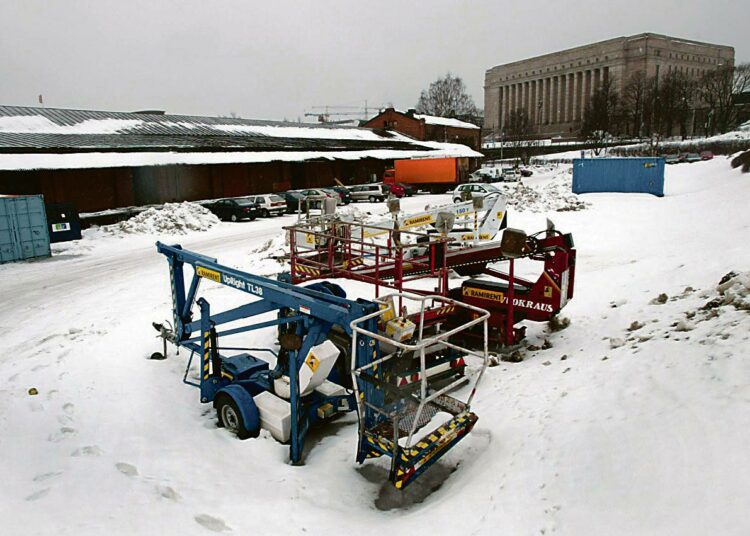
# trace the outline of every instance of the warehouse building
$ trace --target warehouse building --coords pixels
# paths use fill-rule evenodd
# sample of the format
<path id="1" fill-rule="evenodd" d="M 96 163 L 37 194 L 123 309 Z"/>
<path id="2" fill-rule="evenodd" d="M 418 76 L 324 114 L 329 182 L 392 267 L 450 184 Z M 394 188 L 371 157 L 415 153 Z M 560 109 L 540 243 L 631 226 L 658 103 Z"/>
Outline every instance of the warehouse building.
<path id="1" fill-rule="evenodd" d="M 514 111 L 524 108 L 529 116 L 533 133 L 542 136 L 577 136 L 581 126 L 583 114 L 596 88 L 609 77 L 613 77 L 616 89 L 620 94 L 624 85 L 635 72 L 644 72 L 648 77 L 665 75 L 674 70 L 697 78 L 709 70 L 734 63 L 734 47 L 706 43 L 644 32 L 635 36 L 621 37 L 493 67 L 485 72 L 485 128 L 497 135 L 505 130 Z"/>
<path id="2" fill-rule="evenodd" d="M 417 114 L 415 109 L 409 109 L 406 113 L 392 108 L 387 108 L 362 125 L 368 128 L 389 130 L 401 133 L 418 140 L 456 143 L 465 145 L 478 151 L 481 145 L 481 129 L 476 125 L 456 119 L 421 114 Z"/>
<path id="3" fill-rule="evenodd" d="M 333 185 L 335 178 L 348 185 L 380 178 L 395 159 L 452 157 L 474 158 L 483 156 L 464 145 L 418 141 L 394 132 L 361 128 L 163 114 L 157 112 L 135 113 L 0 106 L 0 194 L 43 194 L 48 202 L 72 203 L 82 212 L 176 201 L 208 199 Z"/>

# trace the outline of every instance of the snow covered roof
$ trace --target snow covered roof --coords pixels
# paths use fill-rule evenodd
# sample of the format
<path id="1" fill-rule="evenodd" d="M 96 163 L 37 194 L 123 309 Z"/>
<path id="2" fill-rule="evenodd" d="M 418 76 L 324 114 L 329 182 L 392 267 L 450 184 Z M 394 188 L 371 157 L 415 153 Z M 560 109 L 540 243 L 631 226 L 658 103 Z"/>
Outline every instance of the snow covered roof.
<path id="1" fill-rule="evenodd" d="M 426 124 L 430 124 L 450 127 L 472 129 L 477 129 L 481 128 L 473 124 L 456 119 L 420 114 L 414 114 L 415 119 L 423 119 Z"/>
<path id="2" fill-rule="evenodd" d="M 483 156 L 463 145 L 420 142 L 397 133 L 362 128 L 225 118 L 140 113 L 110 112 L 24 107 L 0 106 L 0 170 L 43 169 L 161 165 L 181 163 L 236 163 L 282 161 L 299 161 L 315 159 L 341 159 L 352 160 L 366 158 L 390 159 L 432 156 L 436 157 L 478 157 Z"/>

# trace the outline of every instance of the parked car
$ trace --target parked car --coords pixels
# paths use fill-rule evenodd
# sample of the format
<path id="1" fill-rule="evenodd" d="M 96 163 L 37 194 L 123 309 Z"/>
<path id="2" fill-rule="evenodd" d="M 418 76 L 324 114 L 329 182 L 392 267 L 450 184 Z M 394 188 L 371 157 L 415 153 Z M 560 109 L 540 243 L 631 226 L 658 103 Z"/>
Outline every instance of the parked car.
<path id="1" fill-rule="evenodd" d="M 399 186 L 404 189 L 404 194 L 406 197 L 410 197 L 414 195 L 414 188 L 411 186 L 406 184 L 400 183 L 395 183 Z"/>
<path id="2" fill-rule="evenodd" d="M 533 175 L 533 171 L 531 169 L 525 168 L 521 168 L 520 171 L 520 175 L 523 177 L 529 177 Z"/>
<path id="3" fill-rule="evenodd" d="M 398 184 L 394 183 L 392 184 L 383 184 L 383 188 L 390 194 L 398 198 L 405 197 L 405 191 L 403 187 Z"/>
<path id="4" fill-rule="evenodd" d="M 701 160 L 709 160 L 713 159 L 714 155 L 711 151 L 704 151 L 700 153 Z"/>
<path id="5" fill-rule="evenodd" d="M 499 189 L 493 185 L 488 183 L 467 183 L 459 186 L 453 191 L 452 195 L 453 201 L 457 203 L 463 201 L 462 196 L 463 192 L 471 192 L 472 197 L 477 196 L 483 197 L 493 193 L 500 193 Z"/>
<path id="6" fill-rule="evenodd" d="M 341 203 L 341 197 L 334 191 L 329 189 L 317 188 L 309 189 L 299 191 L 307 198 L 311 198 L 308 202 L 308 207 L 312 209 L 320 209 L 322 204 L 321 199 L 326 197 L 335 199 L 337 204 Z"/>
<path id="7" fill-rule="evenodd" d="M 514 182 L 520 180 L 521 174 L 517 168 L 502 168 L 502 181 L 507 182 Z"/>
<path id="8" fill-rule="evenodd" d="M 306 198 L 300 191 L 289 191 L 283 192 L 279 194 L 285 200 L 286 204 L 286 213 L 293 213 L 298 211 L 300 207 L 300 203 Z"/>
<path id="9" fill-rule="evenodd" d="M 702 160 L 701 155 L 697 153 L 688 153 L 685 160 L 686 162 L 691 163 L 698 162 Z"/>
<path id="10" fill-rule="evenodd" d="M 674 154 L 672 155 L 664 155 L 665 163 L 669 165 L 677 164 L 680 163 L 679 155 Z"/>
<path id="11" fill-rule="evenodd" d="M 352 198 L 352 201 L 364 201 L 375 202 L 384 201 L 389 194 L 383 184 L 367 184 L 365 185 L 360 185 L 351 187 L 350 190 Z"/>
<path id="12" fill-rule="evenodd" d="M 208 209 L 223 221 L 231 221 L 235 222 L 244 219 L 255 220 L 259 213 L 259 207 L 257 203 L 244 198 L 239 198 L 235 199 L 223 199 L 212 202 L 205 205 Z"/>
<path id="13" fill-rule="evenodd" d="M 687 159 L 688 153 L 680 153 L 678 156 L 678 161 L 679 163 L 683 163 L 687 161 Z"/>
<path id="14" fill-rule="evenodd" d="M 263 194 L 265 195 L 251 196 L 246 198 L 256 203 L 259 205 L 260 216 L 265 217 L 281 215 L 287 211 L 287 203 L 285 199 L 279 195 L 275 194 Z"/>
<path id="15" fill-rule="evenodd" d="M 491 182 L 499 178 L 500 174 L 496 167 L 494 171 L 487 168 L 480 168 L 471 173 L 469 177 L 469 182 Z"/>
<path id="16" fill-rule="evenodd" d="M 352 200 L 350 191 L 346 188 L 341 186 L 334 186 L 330 188 L 324 188 L 323 191 L 334 193 L 339 196 L 339 203 L 341 204 L 348 205 Z"/>

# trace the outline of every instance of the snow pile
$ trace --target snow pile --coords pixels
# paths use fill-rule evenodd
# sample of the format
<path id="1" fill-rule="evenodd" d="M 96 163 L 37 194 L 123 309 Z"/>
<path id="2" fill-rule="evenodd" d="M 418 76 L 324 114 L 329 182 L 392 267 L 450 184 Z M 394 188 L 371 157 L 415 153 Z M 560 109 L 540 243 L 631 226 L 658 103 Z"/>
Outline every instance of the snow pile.
<path id="1" fill-rule="evenodd" d="M 750 312 L 750 271 L 738 273 L 731 272 L 724 276 L 717 287 L 720 297 L 716 298 L 717 302 L 708 302 L 711 303 L 717 303 L 721 306 L 726 305 L 731 305 L 738 309 Z"/>
<path id="2" fill-rule="evenodd" d="M 567 170 L 558 174 L 554 180 L 542 185 L 534 185 L 530 186 L 520 181 L 514 185 L 496 184 L 506 197 L 507 204 L 519 211 L 527 211 L 537 213 L 553 211 L 560 212 L 585 210 L 591 204 L 586 202 L 577 195 L 572 193 L 572 176 Z"/>
<path id="3" fill-rule="evenodd" d="M 188 202 L 181 203 L 168 203 L 159 208 L 155 207 L 150 208 L 127 220 L 113 225 L 103 226 L 102 230 L 106 233 L 123 235 L 128 234 L 159 234 L 182 235 L 195 231 L 205 231 L 219 223 L 218 217 L 200 205 Z"/>
<path id="4" fill-rule="evenodd" d="M 254 274 L 272 278 L 279 272 L 289 270 L 288 266 L 289 248 L 288 244 L 287 233 L 283 232 L 270 239 L 263 242 L 258 246 L 250 250 L 248 263 L 242 265 L 243 270 Z"/>

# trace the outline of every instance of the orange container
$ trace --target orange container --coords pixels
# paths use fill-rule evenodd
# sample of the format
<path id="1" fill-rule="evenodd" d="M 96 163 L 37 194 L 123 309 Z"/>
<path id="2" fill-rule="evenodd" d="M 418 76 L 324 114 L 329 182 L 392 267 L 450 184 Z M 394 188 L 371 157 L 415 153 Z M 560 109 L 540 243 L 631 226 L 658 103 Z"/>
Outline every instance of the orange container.
<path id="1" fill-rule="evenodd" d="M 439 158 L 433 159 L 395 160 L 395 182 L 407 184 L 437 184 L 456 183 L 459 175 L 459 164 L 456 158 Z"/>

